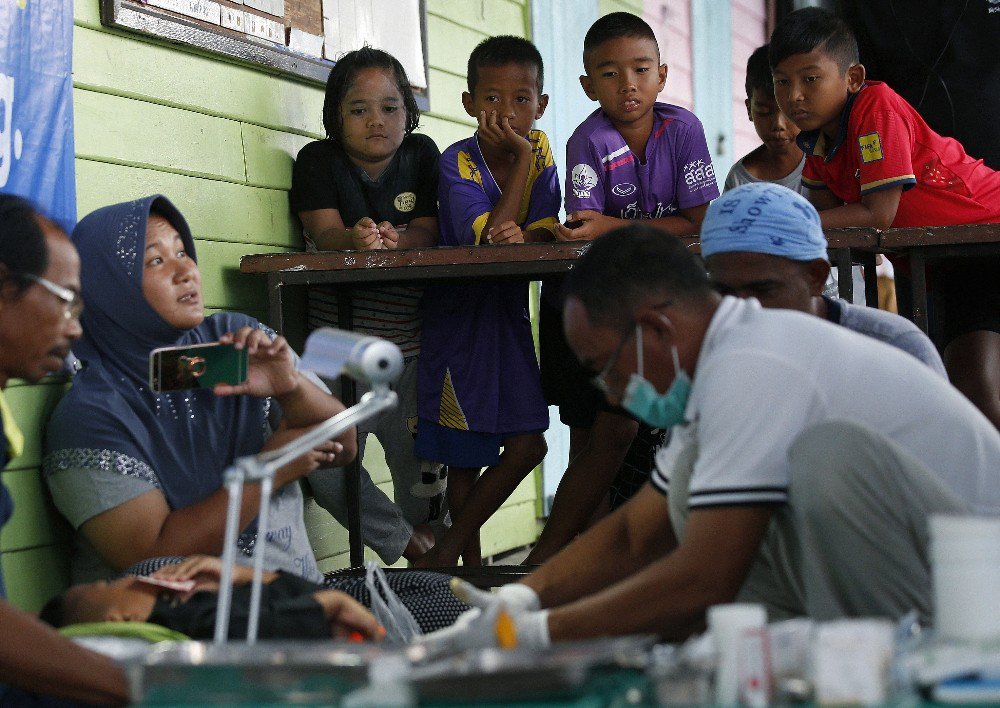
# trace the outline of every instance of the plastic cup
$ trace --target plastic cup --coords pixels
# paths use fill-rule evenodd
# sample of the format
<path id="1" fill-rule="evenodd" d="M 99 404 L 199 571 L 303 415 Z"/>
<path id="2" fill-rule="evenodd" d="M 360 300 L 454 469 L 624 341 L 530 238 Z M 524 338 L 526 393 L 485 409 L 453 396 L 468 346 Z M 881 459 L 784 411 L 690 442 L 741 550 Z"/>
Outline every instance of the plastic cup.
<path id="1" fill-rule="evenodd" d="M 930 520 L 931 554 L 936 630 L 942 638 L 964 640 L 984 640 L 1000 638 L 1000 517 L 935 515 Z"/>
<path id="2" fill-rule="evenodd" d="M 743 639 L 747 630 L 759 630 L 766 627 L 767 617 L 765 608 L 761 605 L 749 603 L 734 603 L 711 606 L 707 612 L 708 625 L 717 651 L 716 690 L 716 704 L 731 706 L 739 703 L 740 659 Z"/>

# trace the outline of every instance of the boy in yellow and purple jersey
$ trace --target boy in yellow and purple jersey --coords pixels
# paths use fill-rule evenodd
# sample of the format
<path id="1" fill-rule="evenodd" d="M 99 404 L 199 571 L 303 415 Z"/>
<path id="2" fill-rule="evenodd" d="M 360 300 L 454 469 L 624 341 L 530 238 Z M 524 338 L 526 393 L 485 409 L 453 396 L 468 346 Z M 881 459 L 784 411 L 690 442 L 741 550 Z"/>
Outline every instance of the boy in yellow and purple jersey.
<path id="1" fill-rule="evenodd" d="M 417 456 L 450 465 L 448 495 L 453 525 L 436 546 L 418 560 L 420 566 L 453 565 L 461 554 L 466 565 L 481 563 L 477 531 L 546 454 L 543 432 L 548 426 L 547 408 L 542 392 L 528 313 L 528 288 L 524 282 L 465 282 L 431 286 L 425 291 L 423 332 L 418 379 L 419 419 L 416 445 Z M 561 202 L 559 183 L 547 136 L 531 126 L 545 111 L 548 97 L 542 93 L 543 68 L 540 53 L 529 41 L 517 37 L 502 36 L 485 39 L 469 56 L 469 91 L 462 96 L 466 112 L 478 120 L 477 134 L 448 148 L 442 156 L 439 183 L 440 245 L 494 246 L 552 239 Z M 479 469 L 489 467 L 478 480 Z"/>

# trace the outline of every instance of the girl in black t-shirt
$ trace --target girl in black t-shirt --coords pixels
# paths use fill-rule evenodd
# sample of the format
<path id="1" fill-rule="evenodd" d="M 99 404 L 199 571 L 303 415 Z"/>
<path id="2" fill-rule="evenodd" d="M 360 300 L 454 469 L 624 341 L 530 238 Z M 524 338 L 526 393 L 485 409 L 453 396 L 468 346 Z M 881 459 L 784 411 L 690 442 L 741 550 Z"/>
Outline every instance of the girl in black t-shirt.
<path id="1" fill-rule="evenodd" d="M 383 51 L 366 47 L 349 53 L 338 60 L 328 79 L 322 117 L 327 138 L 305 146 L 297 157 L 290 196 L 293 209 L 301 219 L 307 237 L 318 250 L 406 248 L 437 245 L 436 175 L 439 152 L 429 137 L 412 134 L 419 122 L 419 111 L 403 67 L 394 57 Z"/>
<path id="2" fill-rule="evenodd" d="M 302 221 L 306 245 L 312 250 L 411 248 L 437 245 L 437 186 L 439 151 L 430 137 L 413 133 L 419 122 L 419 111 L 403 66 L 388 53 L 367 47 L 346 54 L 336 62 L 327 83 L 322 120 L 328 137 L 305 145 L 296 157 L 290 195 L 291 208 Z M 446 513 L 443 499 L 444 475 L 441 466 L 414 457 L 412 426 L 416 420 L 416 357 L 419 351 L 421 318 L 418 307 L 422 291 L 419 287 L 384 284 L 356 290 L 353 294 L 353 327 L 358 332 L 384 338 L 400 347 L 407 364 L 397 386 L 400 406 L 359 428 L 359 459 L 368 432 L 375 434 L 384 449 L 394 484 L 395 504 L 361 471 L 362 533 L 365 542 L 388 564 L 402 556 L 413 561 L 433 544 L 432 524 L 443 525 Z M 315 500 L 343 524 L 347 513 L 341 472 L 335 470 L 315 472 L 309 478 Z M 314 286 L 309 289 L 309 327 L 339 326 L 337 292 L 330 287 Z"/>

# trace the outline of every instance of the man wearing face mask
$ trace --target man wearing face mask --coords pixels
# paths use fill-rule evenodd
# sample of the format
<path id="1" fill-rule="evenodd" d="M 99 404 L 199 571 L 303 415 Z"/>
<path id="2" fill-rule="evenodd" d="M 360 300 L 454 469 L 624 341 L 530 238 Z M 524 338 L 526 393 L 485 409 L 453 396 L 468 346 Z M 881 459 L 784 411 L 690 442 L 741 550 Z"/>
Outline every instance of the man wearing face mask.
<path id="1" fill-rule="evenodd" d="M 466 647 L 492 642 L 491 620 L 502 603 L 514 618 L 522 645 L 646 631 L 677 640 L 703 628 L 707 607 L 736 600 L 764 603 L 772 620 L 800 614 L 819 619 L 867 616 L 898 618 L 915 608 L 924 624 L 931 620 L 931 584 L 927 559 L 928 518 L 933 513 L 1000 513 L 1000 433 L 956 389 L 909 353 L 802 312 L 763 309 L 756 300 L 721 296 L 714 291 L 701 265 L 678 240 L 646 226 L 632 225 L 597 239 L 569 275 L 564 316 L 567 341 L 609 398 L 652 426 L 673 427 L 671 443 L 659 453 L 652 479 L 630 502 L 580 537 L 521 583 L 484 596 L 460 585 L 457 591 L 480 607 L 431 640 Z M 734 235 L 768 210 L 764 202 L 731 218 Z M 710 205 L 705 222 L 725 216 L 723 199 Z"/>

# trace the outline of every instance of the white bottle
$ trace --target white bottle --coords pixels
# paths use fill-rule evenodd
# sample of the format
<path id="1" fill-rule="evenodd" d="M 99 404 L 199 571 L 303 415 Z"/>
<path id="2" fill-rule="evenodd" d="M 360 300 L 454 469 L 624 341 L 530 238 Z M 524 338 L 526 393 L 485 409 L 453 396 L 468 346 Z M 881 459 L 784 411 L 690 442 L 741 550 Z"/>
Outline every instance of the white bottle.
<path id="1" fill-rule="evenodd" d="M 341 705 L 345 708 L 410 708 L 417 706 L 416 696 L 407 679 L 410 671 L 410 663 L 405 656 L 398 654 L 385 654 L 371 660 L 368 671 L 369 684 L 345 695 Z"/>

